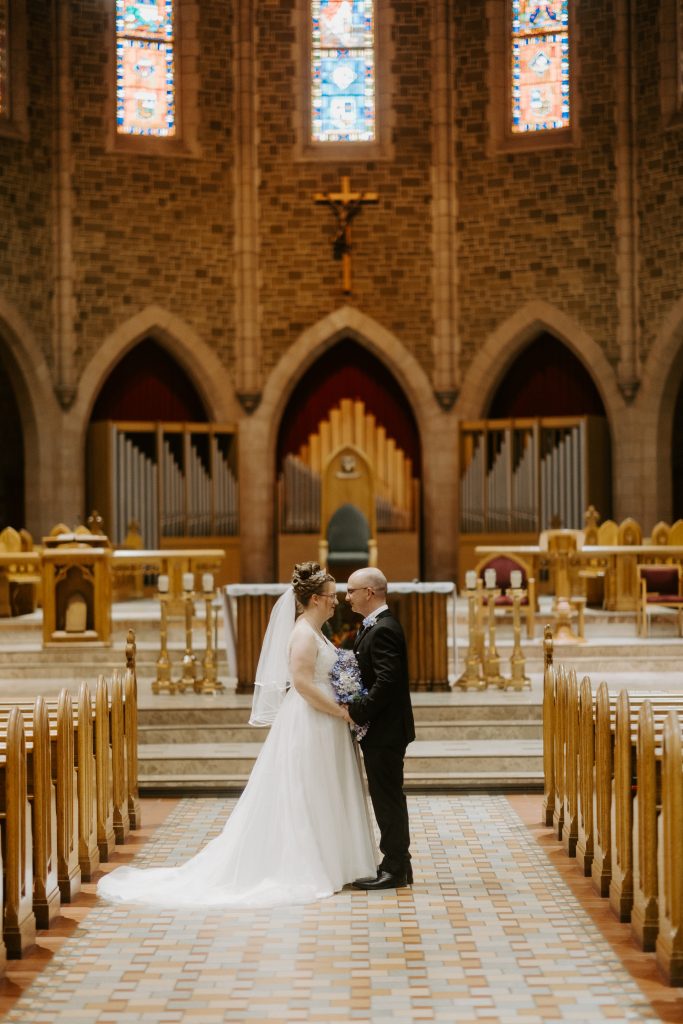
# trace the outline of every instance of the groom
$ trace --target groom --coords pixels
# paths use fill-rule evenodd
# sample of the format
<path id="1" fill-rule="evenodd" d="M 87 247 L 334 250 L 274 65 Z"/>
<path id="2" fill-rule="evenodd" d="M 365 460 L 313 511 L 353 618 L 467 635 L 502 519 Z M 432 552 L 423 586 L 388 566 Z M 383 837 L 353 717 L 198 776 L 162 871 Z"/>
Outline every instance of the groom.
<path id="1" fill-rule="evenodd" d="M 407 745 L 415 738 L 413 714 L 410 698 L 406 644 L 402 628 L 390 612 L 386 603 L 387 580 L 377 568 L 365 568 L 355 572 L 349 577 L 346 598 L 355 613 L 363 616 L 363 622 L 354 645 L 363 683 L 369 694 L 347 705 L 350 716 L 357 725 L 371 725 L 361 743 L 371 799 L 381 835 L 380 847 L 383 857 L 376 877 L 359 879 L 353 883 L 356 888 L 369 890 L 395 888 L 413 883 L 409 849 L 410 836 L 406 798 L 403 791 L 404 758 Z"/>

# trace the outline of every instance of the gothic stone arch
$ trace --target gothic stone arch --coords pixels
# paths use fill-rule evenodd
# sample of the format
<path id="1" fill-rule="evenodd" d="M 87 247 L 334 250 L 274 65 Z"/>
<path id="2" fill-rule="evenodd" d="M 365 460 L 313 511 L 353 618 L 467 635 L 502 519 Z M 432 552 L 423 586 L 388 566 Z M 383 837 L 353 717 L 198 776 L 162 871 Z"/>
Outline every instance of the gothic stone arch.
<path id="1" fill-rule="evenodd" d="M 683 295 L 677 301 L 663 318 L 645 365 L 641 387 L 633 407 L 638 423 L 633 437 L 634 459 L 638 464 L 636 487 L 644 496 L 646 504 L 643 514 L 645 525 L 651 526 L 660 519 L 669 520 L 672 515 L 672 490 L 671 473 L 672 451 L 672 424 L 677 396 L 683 380 Z"/>
<path id="2" fill-rule="evenodd" d="M 618 388 L 615 374 L 602 349 L 578 323 L 555 306 L 542 300 L 534 300 L 527 303 L 501 324 L 490 334 L 470 365 L 464 378 L 462 391 L 456 407 L 458 416 L 463 419 L 477 419 L 483 417 L 491 399 L 516 355 L 541 332 L 547 331 L 562 341 L 587 368 L 599 392 L 604 405 L 610 431 L 612 451 L 612 482 L 613 504 L 618 515 L 624 503 L 623 491 L 624 471 L 630 460 L 629 446 L 625 442 L 623 429 L 626 416 L 626 406 Z"/>
<path id="3" fill-rule="evenodd" d="M 7 355 L 6 366 L 19 406 L 24 444 L 25 471 L 24 476 L 26 526 L 36 539 L 40 538 L 49 527 L 51 514 L 55 508 L 53 499 L 60 463 L 63 457 L 63 448 L 60 444 L 62 421 L 62 414 L 54 394 L 50 373 L 45 357 L 28 326 L 14 306 L 0 296 L 0 343 Z"/>
<path id="4" fill-rule="evenodd" d="M 398 338 L 375 320 L 353 307 L 345 305 L 306 329 L 282 357 L 267 379 L 259 408 L 248 420 L 242 421 L 240 432 L 243 576 L 245 580 L 266 580 L 274 577 L 274 531 L 275 453 L 280 420 L 294 385 L 319 356 L 343 337 L 350 337 L 367 347 L 394 375 L 411 403 L 419 431 L 423 454 L 423 530 L 425 538 L 425 572 L 428 579 L 450 579 L 455 571 L 455 537 L 453 533 L 453 512 L 455 505 L 455 421 L 452 415 L 442 412 L 435 399 L 427 374 Z"/>
<path id="5" fill-rule="evenodd" d="M 68 479 L 67 488 L 78 498 L 77 508 L 81 509 L 85 499 L 82 467 L 87 428 L 96 397 L 114 365 L 143 338 L 150 336 L 165 347 L 196 386 L 210 419 L 217 422 L 237 422 L 238 410 L 232 379 L 218 356 L 185 321 L 159 306 L 151 305 L 118 326 L 101 344 L 80 378 L 76 399 L 66 418 L 65 426 L 70 450 L 80 456 L 72 459 L 65 475 Z"/>

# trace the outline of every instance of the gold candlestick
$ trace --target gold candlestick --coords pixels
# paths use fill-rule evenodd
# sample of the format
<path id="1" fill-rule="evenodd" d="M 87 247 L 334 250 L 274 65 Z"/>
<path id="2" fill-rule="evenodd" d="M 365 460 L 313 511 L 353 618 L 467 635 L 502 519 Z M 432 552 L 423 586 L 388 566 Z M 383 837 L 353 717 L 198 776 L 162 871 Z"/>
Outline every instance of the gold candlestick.
<path id="1" fill-rule="evenodd" d="M 481 690 L 486 688 L 486 682 L 481 673 L 481 660 L 479 647 L 478 622 L 479 615 L 478 602 L 478 592 L 474 589 L 468 589 L 467 593 L 468 605 L 468 626 L 469 640 L 465 671 L 457 681 L 456 685 L 464 690 L 473 689 Z"/>
<path id="2" fill-rule="evenodd" d="M 506 681 L 500 670 L 500 657 L 496 648 L 495 635 L 495 600 L 502 592 L 496 588 L 486 588 L 488 617 L 488 649 L 486 653 L 484 665 L 484 674 L 487 685 L 492 684 L 500 688 L 504 688 Z"/>
<path id="3" fill-rule="evenodd" d="M 206 648 L 202 663 L 203 671 L 203 679 L 195 681 L 194 690 L 199 693 L 211 694 L 224 692 L 225 688 L 222 683 L 218 680 L 216 659 L 213 638 L 213 606 L 214 592 L 205 592 L 204 596 L 206 611 Z"/>
<path id="4" fill-rule="evenodd" d="M 527 592 L 522 588 L 511 588 L 506 592 L 513 600 L 513 626 L 514 640 L 513 651 L 510 659 L 511 675 L 508 685 L 516 690 L 521 690 L 527 687 L 531 687 L 531 681 L 525 674 L 525 660 L 521 646 L 521 603 Z"/>
<path id="5" fill-rule="evenodd" d="M 192 649 L 192 627 L 194 608 L 194 595 L 192 591 L 186 591 L 184 595 L 185 607 L 185 649 L 182 661 L 182 675 L 176 686 L 182 694 L 187 687 L 194 688 L 196 677 L 196 658 Z"/>
<path id="6" fill-rule="evenodd" d="M 177 693 L 177 688 L 171 677 L 171 663 L 168 651 L 168 618 L 167 620 L 169 594 L 160 592 L 158 595 L 160 603 L 160 653 L 156 663 L 156 677 L 152 684 L 152 690 L 154 694 L 168 693 L 173 694 Z"/>

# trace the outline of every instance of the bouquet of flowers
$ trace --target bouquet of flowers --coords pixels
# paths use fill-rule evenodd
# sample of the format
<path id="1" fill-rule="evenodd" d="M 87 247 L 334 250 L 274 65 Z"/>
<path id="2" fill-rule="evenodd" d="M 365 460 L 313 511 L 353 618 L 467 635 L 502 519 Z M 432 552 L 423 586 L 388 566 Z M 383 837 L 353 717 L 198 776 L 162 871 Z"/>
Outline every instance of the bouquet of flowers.
<path id="1" fill-rule="evenodd" d="M 362 683 L 360 671 L 354 651 L 346 649 L 339 649 L 336 661 L 331 671 L 331 682 L 335 692 L 336 699 L 339 704 L 349 704 L 357 697 L 366 695 L 367 691 Z M 357 725 L 352 726 L 358 740 L 362 740 L 368 730 L 368 725 Z"/>

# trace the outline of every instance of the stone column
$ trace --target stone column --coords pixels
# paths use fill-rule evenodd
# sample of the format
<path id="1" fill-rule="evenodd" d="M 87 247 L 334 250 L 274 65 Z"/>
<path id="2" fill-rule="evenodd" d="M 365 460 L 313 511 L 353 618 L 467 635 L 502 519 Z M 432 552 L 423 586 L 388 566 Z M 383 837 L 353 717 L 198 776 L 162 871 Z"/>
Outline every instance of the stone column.
<path id="1" fill-rule="evenodd" d="M 625 399 L 630 403 L 640 385 L 638 293 L 638 210 L 635 134 L 636 101 L 635 97 L 636 77 L 634 62 L 634 0 L 618 0 L 615 10 L 616 16 L 616 114 L 617 126 L 615 155 L 616 171 L 616 203 L 617 207 L 616 228 L 617 243 L 616 266 L 618 280 L 617 303 L 618 324 L 617 332 L 620 354 L 618 369 L 618 382 Z"/>
<path id="2" fill-rule="evenodd" d="M 457 324 L 458 302 L 458 280 L 456 226 L 457 204 L 455 178 L 453 41 L 452 36 L 453 13 L 451 0 L 438 0 L 434 3 L 431 41 L 434 66 L 432 89 L 433 128 L 432 133 L 432 203 L 434 358 L 433 387 L 440 405 L 447 410 L 451 408 L 459 392 L 459 341 Z"/>
<path id="3" fill-rule="evenodd" d="M 56 24 L 55 41 L 56 111 L 54 145 L 55 161 L 54 195 L 55 259 L 54 310 L 55 314 L 55 392 L 62 407 L 68 410 L 74 399 L 76 390 L 74 356 L 75 341 L 74 332 L 75 303 L 74 290 L 74 267 L 72 233 L 73 192 L 72 183 L 72 110 L 71 49 L 71 0 L 61 0 L 53 5 Z"/>
<path id="4" fill-rule="evenodd" d="M 235 8 L 234 37 L 234 123 L 235 145 L 234 194 L 235 233 L 234 244 L 236 393 L 246 412 L 252 412 L 260 400 L 262 343 L 260 329 L 259 284 L 259 240 L 257 126 L 257 80 L 255 12 L 252 0 L 242 0 Z"/>

